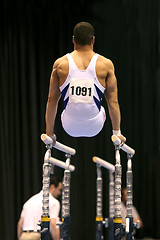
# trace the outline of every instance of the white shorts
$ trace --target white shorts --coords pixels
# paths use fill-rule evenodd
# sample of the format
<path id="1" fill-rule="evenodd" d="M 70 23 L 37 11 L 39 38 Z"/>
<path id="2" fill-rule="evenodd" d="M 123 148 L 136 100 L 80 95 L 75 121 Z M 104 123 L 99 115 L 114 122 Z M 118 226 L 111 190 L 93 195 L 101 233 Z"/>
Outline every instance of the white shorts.
<path id="1" fill-rule="evenodd" d="M 61 117 L 62 125 L 64 129 L 70 136 L 75 137 L 92 137 L 96 135 L 102 130 L 104 123 L 106 119 L 105 109 L 101 106 L 101 107 L 100 111 L 96 117 L 90 119 L 84 120 L 76 120 L 72 117 L 74 116 L 68 116 L 65 110 L 62 112 Z"/>

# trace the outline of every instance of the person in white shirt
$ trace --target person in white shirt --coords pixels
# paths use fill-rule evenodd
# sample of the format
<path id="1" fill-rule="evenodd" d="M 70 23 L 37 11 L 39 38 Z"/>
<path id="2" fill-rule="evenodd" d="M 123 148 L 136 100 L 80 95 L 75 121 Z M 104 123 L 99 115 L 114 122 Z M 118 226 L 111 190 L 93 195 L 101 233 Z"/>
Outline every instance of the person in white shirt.
<path id="1" fill-rule="evenodd" d="M 20 218 L 17 225 L 17 231 L 18 239 L 21 240 L 35 239 L 40 240 L 41 235 L 40 232 L 41 227 L 36 224 L 41 220 L 42 208 L 42 196 L 43 192 L 41 190 L 39 193 L 31 197 L 23 206 L 23 207 Z M 50 191 L 49 200 L 49 204 L 50 224 L 50 232 L 53 239 L 54 240 L 59 240 L 60 236 L 59 228 L 56 227 L 56 222 L 57 222 L 59 218 L 60 204 L 58 200 L 56 198 L 61 194 L 62 188 L 62 182 L 56 176 L 52 175 L 50 177 L 50 188 L 49 193 Z M 33 231 L 37 228 L 37 232 Z"/>

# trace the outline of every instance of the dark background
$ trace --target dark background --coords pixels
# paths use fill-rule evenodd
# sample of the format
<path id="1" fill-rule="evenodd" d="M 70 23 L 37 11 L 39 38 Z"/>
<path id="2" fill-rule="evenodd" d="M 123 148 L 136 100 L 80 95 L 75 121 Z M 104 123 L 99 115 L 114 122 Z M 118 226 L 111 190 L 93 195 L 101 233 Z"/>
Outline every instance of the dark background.
<path id="1" fill-rule="evenodd" d="M 160 239 L 160 227 L 159 223 L 160 209 L 160 181 L 159 177 L 160 171 L 160 111 L 160 0 L 153 0 L 74 0 L 67 1 L 41 0 L 19 0 L 15 1 L 3 0 L 0 4 L 0 122 L 0 181 L 1 191 L 0 204 L 1 208 L 0 229 L 1 238 L 8 240 L 16 238 L 16 226 L 23 205 L 26 200 L 41 189 L 43 159 L 45 148 L 40 139 L 41 133 L 45 132 L 45 111 L 48 93 L 49 81 L 53 63 L 57 58 L 71 51 L 73 47 L 71 39 L 74 25 L 80 21 L 88 21 L 94 26 L 96 35 L 95 51 L 111 59 L 115 66 L 118 82 L 119 96 L 122 118 L 121 128 L 122 132 L 127 138 L 127 144 L 131 146 L 137 151 L 133 160 L 134 182 L 134 204 L 137 208 L 143 221 L 144 229 L 139 233 L 139 237 L 150 237 Z M 95 138 L 73 138 L 67 135 L 61 127 L 60 116 L 63 106 L 62 101 L 60 101 L 56 123 L 55 131 L 58 141 L 75 148 L 77 152 L 71 160 L 77 170 L 72 174 L 71 193 L 71 214 L 72 218 L 71 235 L 71 240 L 95 240 L 96 168 L 91 158 L 96 155 L 114 164 L 114 148 L 110 139 L 112 132 L 109 116 L 103 129 Z M 108 217 L 108 171 L 103 168 L 104 190 L 104 217 Z M 123 185 L 125 185 L 126 155 L 121 152 L 123 171 Z M 64 154 L 53 148 L 51 155 L 64 161 Z M 60 169 L 55 168 L 55 173 L 62 177 L 64 172 Z M 107 109 L 106 103 L 103 99 L 103 106 Z M 105 239 L 108 239 L 106 230 Z"/>

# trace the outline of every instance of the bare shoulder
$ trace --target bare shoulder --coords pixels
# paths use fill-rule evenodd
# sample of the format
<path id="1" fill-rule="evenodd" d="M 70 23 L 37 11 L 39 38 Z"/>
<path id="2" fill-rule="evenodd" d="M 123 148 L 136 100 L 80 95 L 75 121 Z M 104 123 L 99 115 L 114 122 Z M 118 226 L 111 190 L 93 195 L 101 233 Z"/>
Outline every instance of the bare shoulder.
<path id="1" fill-rule="evenodd" d="M 67 77 L 69 72 L 69 66 L 68 59 L 66 55 L 63 56 L 57 59 L 54 63 L 53 68 L 53 73 L 55 70 L 59 79 L 59 85 L 61 86 L 63 84 Z"/>
<path id="2" fill-rule="evenodd" d="M 54 68 L 58 68 L 64 66 L 68 64 L 68 60 L 66 55 L 63 56 L 59 58 L 55 61 L 53 66 Z"/>
<path id="3" fill-rule="evenodd" d="M 101 55 L 100 54 L 97 60 L 97 65 L 103 68 L 104 66 L 104 68 L 109 70 L 110 69 L 114 70 L 114 66 L 112 61 L 109 59 Z"/>
<path id="4" fill-rule="evenodd" d="M 102 85 L 102 86 L 106 87 L 106 79 L 111 73 L 111 75 L 114 74 L 114 67 L 112 61 L 110 59 L 103 57 L 105 56 L 99 55 L 97 60 L 96 67 L 96 72 L 98 79 Z"/>

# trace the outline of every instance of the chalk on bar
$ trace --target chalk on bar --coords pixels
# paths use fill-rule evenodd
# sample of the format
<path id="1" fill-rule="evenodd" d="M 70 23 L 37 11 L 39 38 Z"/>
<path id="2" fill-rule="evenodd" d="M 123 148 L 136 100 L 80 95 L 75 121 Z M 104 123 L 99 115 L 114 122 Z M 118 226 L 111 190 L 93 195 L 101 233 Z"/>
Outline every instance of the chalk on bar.
<path id="1" fill-rule="evenodd" d="M 51 138 L 46 134 L 41 134 L 41 140 L 46 144 L 52 144 L 53 142 L 52 138 Z"/>
<path id="2" fill-rule="evenodd" d="M 127 153 L 133 155 L 135 154 L 135 150 L 128 146 L 129 145 L 123 144 L 120 148 Z M 116 145 L 120 145 L 121 144 L 121 140 L 115 135 L 112 135 L 111 140 L 112 138 L 112 142 Z"/>
<path id="3" fill-rule="evenodd" d="M 56 159 L 52 157 L 50 157 L 49 162 L 61 168 L 66 169 L 66 163 L 57 159 Z M 75 166 L 71 165 L 69 165 L 69 169 L 71 172 L 75 171 Z"/>
<path id="4" fill-rule="evenodd" d="M 101 159 L 101 158 L 95 156 L 91 159 L 93 159 L 93 162 L 100 164 L 100 165 L 109 170 L 112 172 L 116 171 L 115 170 L 115 166 L 110 163 L 106 161 Z"/>

